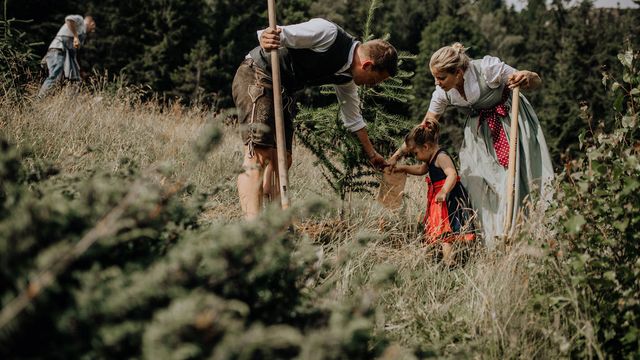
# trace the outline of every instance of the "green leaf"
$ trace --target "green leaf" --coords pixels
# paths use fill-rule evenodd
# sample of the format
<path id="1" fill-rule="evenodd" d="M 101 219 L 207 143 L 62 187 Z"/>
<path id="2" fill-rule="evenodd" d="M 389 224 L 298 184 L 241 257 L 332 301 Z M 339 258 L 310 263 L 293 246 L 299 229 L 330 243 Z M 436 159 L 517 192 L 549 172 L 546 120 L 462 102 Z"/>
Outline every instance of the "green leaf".
<path id="1" fill-rule="evenodd" d="M 604 278 L 611 281 L 615 281 L 616 277 L 616 275 L 614 271 L 608 271 L 603 274 L 603 276 Z"/>
<path id="2" fill-rule="evenodd" d="M 622 110 L 622 105 L 624 100 L 624 96 L 622 95 L 618 95 L 614 101 L 613 106 L 616 111 L 621 112 Z"/>
<path id="3" fill-rule="evenodd" d="M 613 227 L 622 232 L 624 232 L 628 226 L 629 224 L 629 219 L 627 218 L 628 219 L 613 222 Z"/>
<path id="4" fill-rule="evenodd" d="M 637 120 L 637 115 L 634 115 L 630 116 L 624 116 L 622 119 L 622 123 L 623 127 L 628 128 L 632 128 L 636 126 Z"/>
<path id="5" fill-rule="evenodd" d="M 623 344 L 635 344 L 638 338 L 638 332 L 639 334 L 638 328 L 634 327 L 631 327 L 631 328 L 625 335 L 622 339 Z"/>
<path id="6" fill-rule="evenodd" d="M 621 196 L 625 196 L 637 190 L 640 186 L 640 182 L 635 178 L 631 177 L 627 177 L 626 179 L 625 177 L 624 185 L 623 189 L 620 194 Z"/>
<path id="7" fill-rule="evenodd" d="M 633 57 L 633 52 L 628 50 L 623 54 L 619 54 L 618 57 L 618 58 L 625 67 L 630 68 L 632 67 Z"/>
<path id="8" fill-rule="evenodd" d="M 575 215 L 565 222 L 565 228 L 571 233 L 572 233 L 576 234 L 580 232 L 584 224 L 586 224 L 586 221 L 583 215 L 579 214 L 575 214 Z"/>
<path id="9" fill-rule="evenodd" d="M 633 88 L 630 92 L 631 95 L 636 95 L 640 94 L 640 89 L 637 88 Z"/>

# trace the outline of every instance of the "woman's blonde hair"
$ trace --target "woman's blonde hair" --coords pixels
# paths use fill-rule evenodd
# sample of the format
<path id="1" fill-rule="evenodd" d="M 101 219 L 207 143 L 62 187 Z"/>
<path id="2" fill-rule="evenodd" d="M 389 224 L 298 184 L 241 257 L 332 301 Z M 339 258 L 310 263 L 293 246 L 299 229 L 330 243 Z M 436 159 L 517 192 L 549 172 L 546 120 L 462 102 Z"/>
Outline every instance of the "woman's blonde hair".
<path id="1" fill-rule="evenodd" d="M 405 140 L 406 145 L 410 147 L 414 145 L 424 146 L 427 145 L 437 145 L 439 140 L 439 126 L 438 122 L 431 119 L 427 119 L 425 123 L 420 124 L 416 126 L 406 135 Z"/>
<path id="2" fill-rule="evenodd" d="M 465 53 L 467 49 L 461 43 L 457 42 L 451 45 L 443 47 L 436 51 L 431 57 L 429 65 L 431 69 L 449 73 L 454 73 L 459 69 L 465 71 L 468 67 L 471 59 Z"/>

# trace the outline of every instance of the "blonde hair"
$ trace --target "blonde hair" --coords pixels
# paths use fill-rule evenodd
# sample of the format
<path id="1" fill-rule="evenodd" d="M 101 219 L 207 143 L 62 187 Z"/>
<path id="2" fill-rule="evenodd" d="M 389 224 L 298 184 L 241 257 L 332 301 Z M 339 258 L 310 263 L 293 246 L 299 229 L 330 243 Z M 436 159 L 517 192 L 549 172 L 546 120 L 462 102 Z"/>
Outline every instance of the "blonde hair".
<path id="1" fill-rule="evenodd" d="M 438 122 L 431 119 L 427 119 L 425 123 L 415 126 L 409 133 L 405 138 L 405 142 L 407 146 L 411 147 L 414 145 L 424 146 L 427 145 L 437 145 L 439 141 L 439 126 Z"/>
<path id="2" fill-rule="evenodd" d="M 469 56 L 465 54 L 467 49 L 461 43 L 457 42 L 452 45 L 443 47 L 436 51 L 432 56 L 429 64 L 430 68 L 443 72 L 454 73 L 459 69 L 464 71 L 468 68 L 470 61 Z"/>

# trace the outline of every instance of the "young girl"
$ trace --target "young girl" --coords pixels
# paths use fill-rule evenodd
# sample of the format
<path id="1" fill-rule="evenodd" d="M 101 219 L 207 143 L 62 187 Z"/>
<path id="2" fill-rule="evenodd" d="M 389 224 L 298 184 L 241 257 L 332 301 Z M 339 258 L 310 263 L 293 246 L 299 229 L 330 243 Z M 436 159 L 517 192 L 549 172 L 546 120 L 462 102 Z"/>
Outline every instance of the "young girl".
<path id="1" fill-rule="evenodd" d="M 427 209 L 424 220 L 425 228 L 425 241 L 430 244 L 441 243 L 443 260 L 446 265 L 451 265 L 455 263 L 452 243 L 468 243 L 475 239 L 475 229 L 473 223 L 473 216 L 468 195 L 461 183 L 457 171 L 449 154 L 438 146 L 439 131 L 438 122 L 429 121 L 417 126 L 406 136 L 403 146 L 393 155 L 394 163 L 405 154 L 413 153 L 417 160 L 423 161 L 423 164 L 411 165 L 399 164 L 394 166 L 393 171 L 421 176 L 427 174 L 426 180 L 428 184 Z"/>

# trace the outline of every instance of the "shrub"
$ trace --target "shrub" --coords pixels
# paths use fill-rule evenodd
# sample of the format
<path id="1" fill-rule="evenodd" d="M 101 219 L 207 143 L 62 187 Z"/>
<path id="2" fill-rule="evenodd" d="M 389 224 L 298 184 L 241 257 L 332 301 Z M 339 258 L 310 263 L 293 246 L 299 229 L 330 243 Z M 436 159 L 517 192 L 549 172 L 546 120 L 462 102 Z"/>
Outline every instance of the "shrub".
<path id="1" fill-rule="evenodd" d="M 629 49 L 618 56 L 624 67 L 623 79 L 619 82 L 608 73 L 604 73 L 603 84 L 609 87 L 614 97 L 614 107 L 618 114 L 615 119 L 615 129 L 608 133 L 603 130 L 604 124 L 584 132 L 580 137 L 582 148 L 587 149 L 584 157 L 568 164 L 563 176 L 565 181 L 557 197 L 558 207 L 550 211 L 559 211 L 561 226 L 557 229 L 560 254 L 566 254 L 558 258 L 558 279 L 568 279 L 567 283 L 557 282 L 564 293 L 576 296 L 555 297 L 549 304 L 567 317 L 571 313 L 578 318 L 567 321 L 570 331 L 575 334 L 576 341 L 572 343 L 571 351 L 574 356 L 625 358 L 637 358 L 640 354 L 640 246 L 640 163 L 638 156 L 640 149 L 638 114 L 640 107 L 640 70 L 638 66 L 639 54 Z M 569 298 L 576 298 L 576 306 L 571 306 Z"/>

